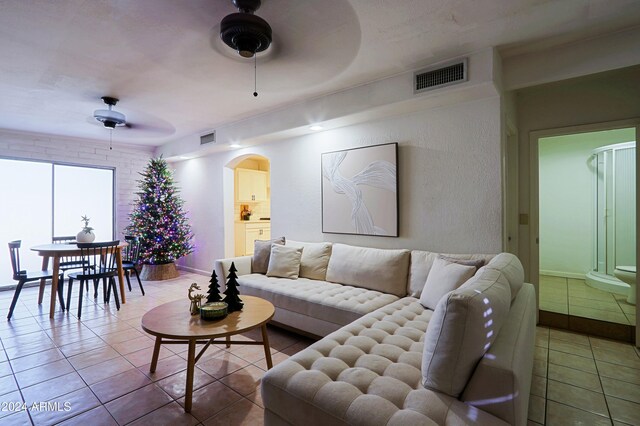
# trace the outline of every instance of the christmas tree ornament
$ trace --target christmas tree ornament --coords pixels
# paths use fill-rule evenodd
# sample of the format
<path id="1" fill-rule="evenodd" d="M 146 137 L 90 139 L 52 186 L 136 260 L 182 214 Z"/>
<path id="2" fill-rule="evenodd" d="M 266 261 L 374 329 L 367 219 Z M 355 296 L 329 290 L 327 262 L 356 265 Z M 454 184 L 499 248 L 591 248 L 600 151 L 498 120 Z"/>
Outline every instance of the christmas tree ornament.
<path id="1" fill-rule="evenodd" d="M 215 269 L 212 273 L 207 293 L 207 303 L 220 302 L 222 299 L 220 292 L 219 285 L 216 272 L 215 273 Z"/>

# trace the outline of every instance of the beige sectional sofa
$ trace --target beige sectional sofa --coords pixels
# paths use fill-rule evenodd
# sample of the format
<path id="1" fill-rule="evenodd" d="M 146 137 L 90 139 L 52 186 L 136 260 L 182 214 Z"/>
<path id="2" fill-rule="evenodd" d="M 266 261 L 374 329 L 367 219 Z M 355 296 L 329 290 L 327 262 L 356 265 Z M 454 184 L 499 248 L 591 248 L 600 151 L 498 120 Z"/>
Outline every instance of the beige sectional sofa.
<path id="1" fill-rule="evenodd" d="M 276 306 L 275 322 L 324 338 L 267 372 L 262 381 L 262 395 L 265 407 L 265 422 L 270 425 L 391 425 L 526 424 L 532 368 L 535 325 L 535 293 L 532 285 L 523 282 L 522 266 L 515 256 L 505 253 L 497 255 L 443 255 L 454 259 L 481 260 L 488 263 L 459 288 L 438 299 L 435 309 L 424 308 L 419 299 L 435 261 L 442 255 L 425 251 L 383 250 L 333 244 L 325 270 L 312 259 L 302 257 L 301 271 L 312 271 L 315 278 L 325 275 L 325 280 L 304 278 L 288 279 L 253 273 L 251 256 L 216 261 L 217 274 L 225 277 L 232 260 L 238 270 L 240 293 L 264 297 Z M 313 253 L 320 247 L 311 243 L 286 242 Z"/>

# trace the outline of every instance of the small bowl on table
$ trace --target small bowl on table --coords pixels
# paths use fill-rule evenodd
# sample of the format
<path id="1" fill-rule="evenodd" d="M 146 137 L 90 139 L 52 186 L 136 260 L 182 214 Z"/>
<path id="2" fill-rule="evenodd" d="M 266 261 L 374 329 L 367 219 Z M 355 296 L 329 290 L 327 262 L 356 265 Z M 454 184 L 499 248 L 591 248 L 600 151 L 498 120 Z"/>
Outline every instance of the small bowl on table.
<path id="1" fill-rule="evenodd" d="M 227 303 L 223 302 L 210 302 L 212 303 L 207 303 L 201 306 L 200 311 L 200 317 L 202 320 L 211 321 L 221 319 L 227 316 Z"/>

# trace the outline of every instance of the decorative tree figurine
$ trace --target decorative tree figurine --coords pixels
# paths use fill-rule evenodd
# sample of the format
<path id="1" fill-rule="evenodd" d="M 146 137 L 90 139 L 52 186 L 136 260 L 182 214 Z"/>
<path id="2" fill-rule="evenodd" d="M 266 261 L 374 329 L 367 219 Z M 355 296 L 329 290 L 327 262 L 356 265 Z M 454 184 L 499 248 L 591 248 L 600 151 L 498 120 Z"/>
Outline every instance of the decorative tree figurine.
<path id="1" fill-rule="evenodd" d="M 223 292 L 226 296 L 224 300 L 228 305 L 227 309 L 228 313 L 242 310 L 243 306 L 243 303 L 239 297 L 239 293 L 238 289 L 239 285 L 237 281 L 237 276 L 236 274 L 237 270 L 233 261 L 229 269 L 229 273 L 225 291 Z"/>
<path id="2" fill-rule="evenodd" d="M 132 212 L 129 216 L 130 223 L 126 228 L 126 232 L 131 235 L 138 235 L 140 242 L 140 260 L 146 265 L 171 265 L 171 271 L 175 270 L 174 261 L 193 252 L 191 241 L 193 237 L 190 227 L 187 222 L 186 213 L 183 209 L 183 201 L 178 194 L 179 190 L 175 185 L 172 172 L 164 158 L 151 159 L 144 171 L 140 173 L 142 179 L 138 181 L 139 188 Z M 177 269 L 174 274 L 169 272 L 172 276 L 148 278 L 149 279 L 162 279 L 177 276 Z"/>
<path id="3" fill-rule="evenodd" d="M 215 273 L 215 269 L 212 273 L 207 293 L 208 295 L 206 301 L 207 303 L 218 302 L 222 300 L 220 293 L 219 285 L 216 272 Z"/>

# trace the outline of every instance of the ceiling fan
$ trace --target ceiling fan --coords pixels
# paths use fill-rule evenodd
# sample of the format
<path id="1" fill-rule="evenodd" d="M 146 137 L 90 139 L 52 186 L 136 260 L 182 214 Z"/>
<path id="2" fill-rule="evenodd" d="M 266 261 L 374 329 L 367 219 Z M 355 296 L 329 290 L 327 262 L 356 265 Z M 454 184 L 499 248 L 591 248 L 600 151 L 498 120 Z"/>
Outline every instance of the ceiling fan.
<path id="1" fill-rule="evenodd" d="M 99 109 L 94 111 L 94 118 L 98 121 L 102 123 L 105 128 L 114 129 L 118 126 L 126 126 L 127 124 L 125 115 L 121 113 L 114 110 L 113 109 L 119 100 L 119 99 L 112 97 L 108 96 L 104 96 L 101 98 L 108 107 L 108 109 Z"/>

